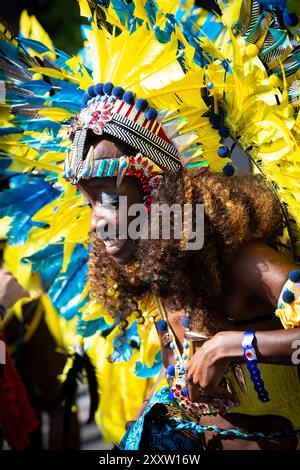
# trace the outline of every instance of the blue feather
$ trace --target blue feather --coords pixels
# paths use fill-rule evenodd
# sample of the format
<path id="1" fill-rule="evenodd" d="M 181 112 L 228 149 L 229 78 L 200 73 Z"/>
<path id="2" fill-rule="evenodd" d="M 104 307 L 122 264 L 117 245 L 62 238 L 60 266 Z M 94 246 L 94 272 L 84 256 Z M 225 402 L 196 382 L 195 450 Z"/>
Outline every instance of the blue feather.
<path id="1" fill-rule="evenodd" d="M 51 48 L 50 50 L 47 46 L 40 42 L 36 40 L 20 37 L 18 37 L 18 40 L 22 46 L 23 45 L 26 48 L 30 48 L 37 52 L 39 54 L 41 54 L 47 52 L 51 52 Z"/>
<path id="2" fill-rule="evenodd" d="M 137 377 L 144 378 L 148 378 L 152 377 L 156 375 L 161 371 L 162 365 L 161 353 L 159 350 L 155 356 L 155 357 L 153 365 L 150 367 L 143 363 L 139 361 L 136 362 L 135 368 L 135 372 L 134 372 Z"/>

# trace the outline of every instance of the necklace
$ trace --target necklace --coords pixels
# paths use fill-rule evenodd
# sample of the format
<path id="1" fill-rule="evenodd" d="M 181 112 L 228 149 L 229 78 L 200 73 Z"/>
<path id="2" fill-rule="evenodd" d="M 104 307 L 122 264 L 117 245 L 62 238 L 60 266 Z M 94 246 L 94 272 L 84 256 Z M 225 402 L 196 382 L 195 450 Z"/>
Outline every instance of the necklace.
<path id="1" fill-rule="evenodd" d="M 166 370 L 166 375 L 170 388 L 170 398 L 175 400 L 186 414 L 193 418 L 198 420 L 199 416 L 205 414 L 223 414 L 229 412 L 233 407 L 232 403 L 227 405 L 222 399 L 211 399 L 209 403 L 201 402 L 192 402 L 189 398 L 189 394 L 186 377 L 186 366 L 190 356 L 190 342 L 186 338 L 183 342 L 183 353 L 181 354 L 177 344 L 175 336 L 169 324 L 165 308 L 160 298 L 157 296 L 157 302 L 159 309 L 161 318 L 156 323 L 157 328 L 162 334 L 162 347 L 169 345 L 174 354 L 175 364 L 169 364 Z M 190 317 L 191 311 L 188 309 L 182 320 L 182 324 L 188 337 L 192 337 L 192 332 L 190 330 Z"/>

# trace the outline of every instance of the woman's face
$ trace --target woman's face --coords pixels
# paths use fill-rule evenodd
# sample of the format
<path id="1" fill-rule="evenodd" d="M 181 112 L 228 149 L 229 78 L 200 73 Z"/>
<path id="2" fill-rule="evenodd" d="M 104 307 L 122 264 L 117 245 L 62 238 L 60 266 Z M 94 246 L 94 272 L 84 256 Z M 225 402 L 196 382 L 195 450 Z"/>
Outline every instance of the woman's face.
<path id="1" fill-rule="evenodd" d="M 78 185 L 79 190 L 82 192 L 87 202 L 91 208 L 91 220 L 90 231 L 98 234 L 98 236 L 106 231 L 108 227 L 115 226 L 116 230 L 114 237 L 103 238 L 103 240 L 106 252 L 121 264 L 126 264 L 130 262 L 134 259 L 133 246 L 132 240 L 128 238 L 124 239 L 119 239 L 119 229 L 120 225 L 127 227 L 130 222 L 130 217 L 122 211 L 119 214 L 119 196 L 125 196 L 128 210 L 131 204 L 142 203 L 143 199 L 143 194 L 141 186 L 138 180 L 129 176 L 125 176 L 119 188 L 116 187 L 116 177 L 93 178 L 89 180 L 81 180 Z M 119 158 L 123 155 L 128 155 L 128 151 L 118 144 L 107 140 L 103 140 L 94 146 L 94 154 L 95 160 L 106 158 Z M 127 218 L 122 221 L 122 217 Z"/>

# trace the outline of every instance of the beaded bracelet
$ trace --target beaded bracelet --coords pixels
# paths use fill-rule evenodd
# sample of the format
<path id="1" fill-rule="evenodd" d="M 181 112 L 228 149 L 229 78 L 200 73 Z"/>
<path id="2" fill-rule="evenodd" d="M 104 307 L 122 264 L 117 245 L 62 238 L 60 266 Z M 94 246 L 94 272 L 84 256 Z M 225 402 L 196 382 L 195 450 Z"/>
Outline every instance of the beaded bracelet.
<path id="1" fill-rule="evenodd" d="M 253 345 L 253 341 L 255 337 L 255 331 L 248 331 L 244 333 L 242 344 L 243 349 L 244 353 L 244 357 L 247 365 L 247 368 L 250 374 L 250 377 L 254 385 L 255 390 L 257 393 L 259 400 L 263 402 L 267 402 L 270 401 L 268 394 L 264 386 L 264 383 L 261 377 L 261 375 L 257 365 L 257 358 L 255 350 Z"/>

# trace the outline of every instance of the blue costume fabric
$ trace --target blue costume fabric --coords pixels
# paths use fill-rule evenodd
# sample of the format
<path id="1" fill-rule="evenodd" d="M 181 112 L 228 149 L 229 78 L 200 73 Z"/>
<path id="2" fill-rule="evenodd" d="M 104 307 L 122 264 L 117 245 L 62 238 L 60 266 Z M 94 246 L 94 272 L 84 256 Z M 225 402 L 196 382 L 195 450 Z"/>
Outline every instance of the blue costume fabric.
<path id="1" fill-rule="evenodd" d="M 201 436 L 191 430 L 192 421 L 184 418 L 180 409 L 174 400 L 170 399 L 170 389 L 167 387 L 161 387 L 153 396 L 141 417 L 130 427 L 124 436 L 120 444 L 120 450 L 138 450 L 179 451 L 198 451 L 203 450 Z M 180 429 L 178 429 L 178 422 L 180 419 Z"/>

